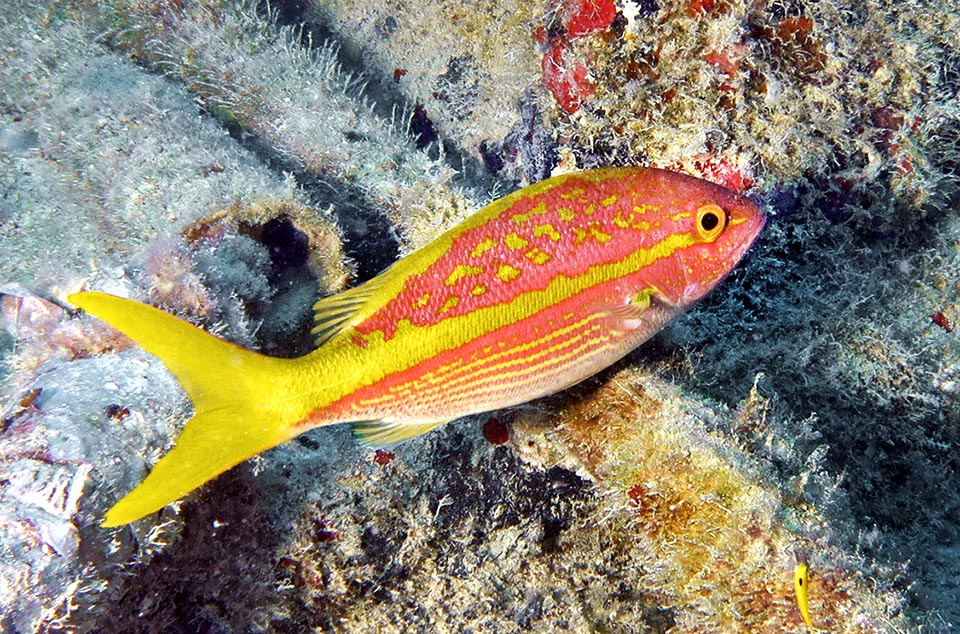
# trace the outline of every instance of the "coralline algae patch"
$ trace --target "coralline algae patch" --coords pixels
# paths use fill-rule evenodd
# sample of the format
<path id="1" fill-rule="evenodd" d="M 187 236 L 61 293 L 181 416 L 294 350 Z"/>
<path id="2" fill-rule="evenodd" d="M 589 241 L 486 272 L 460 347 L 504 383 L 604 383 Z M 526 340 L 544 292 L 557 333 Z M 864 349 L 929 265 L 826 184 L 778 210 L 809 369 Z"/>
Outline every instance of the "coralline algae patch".
<path id="1" fill-rule="evenodd" d="M 612 2 L 562 2 L 534 34 L 544 47 L 542 78 L 557 107 L 552 122 L 561 141 L 576 157 L 579 168 L 614 162 L 641 162 L 695 173 L 739 189 L 748 188 L 758 179 L 764 186 L 822 172 L 827 161 L 840 163 L 849 187 L 878 176 L 888 180 L 897 199 L 910 206 L 922 205 L 936 181 L 936 170 L 927 164 L 917 146 L 931 134 L 924 113 L 939 117 L 934 58 L 937 47 L 925 45 L 922 37 L 905 35 L 895 26 L 897 8 L 885 6 L 848 6 L 843 3 L 809 3 L 786 8 L 770 3 L 725 1 L 623 4 L 611 15 Z M 853 23 L 844 16 L 856 14 L 860 18 Z"/>
<path id="2" fill-rule="evenodd" d="M 827 187 L 843 191 L 868 189 L 879 178 L 905 206 L 917 207 L 926 201 L 947 168 L 929 162 L 924 153 L 956 111 L 936 71 L 939 52 L 951 43 L 934 41 L 937 32 L 925 23 L 912 31 L 903 25 L 913 19 L 905 8 L 893 3 L 867 5 L 847 2 L 781 4 L 732 0 L 649 2 L 601 0 L 543 0 L 510 8 L 508 20 L 500 18 L 505 5 L 463 7 L 452 1 L 421 5 L 312 1 L 310 11 L 341 34 L 388 86 L 417 109 L 416 125 L 435 126 L 431 139 L 449 140 L 502 176 L 544 177 L 562 156 L 562 169 L 615 164 L 646 164 L 689 172 L 737 189 L 772 188 L 800 179 L 827 179 Z M 932 5 L 924 20 L 948 30 L 954 24 L 944 10 Z"/>
<path id="3" fill-rule="evenodd" d="M 536 40 L 546 49 L 542 61 L 543 81 L 561 109 L 570 114 L 576 112 L 580 107 L 582 100 L 591 96 L 595 89 L 593 82 L 589 79 L 587 66 L 581 62 L 571 63 L 563 57 L 569 42 L 609 28 L 617 15 L 617 8 L 613 0 L 566 0 L 558 9 L 554 17 L 559 22 L 535 30 Z"/>
<path id="4" fill-rule="evenodd" d="M 516 5 L 503 20 L 504 5 L 463 7 L 452 1 L 424 4 L 311 1 L 309 13 L 323 25 L 330 24 L 391 95 L 414 109 L 418 142 L 451 144 L 503 178 L 539 180 L 558 167 L 562 170 L 617 164 L 643 164 L 688 172 L 739 190 L 777 191 L 787 183 L 803 182 L 812 200 L 836 207 L 853 207 L 864 194 L 915 210 L 937 194 L 951 170 L 951 158 L 935 148 L 949 145 L 957 112 L 946 74 L 936 71 L 954 44 L 937 34 L 936 23 L 947 33 L 957 23 L 941 5 L 929 5 L 920 24 L 905 6 L 892 2 L 867 5 L 845 2 L 779 4 L 736 0 L 649 2 L 601 0 L 544 0 Z"/>

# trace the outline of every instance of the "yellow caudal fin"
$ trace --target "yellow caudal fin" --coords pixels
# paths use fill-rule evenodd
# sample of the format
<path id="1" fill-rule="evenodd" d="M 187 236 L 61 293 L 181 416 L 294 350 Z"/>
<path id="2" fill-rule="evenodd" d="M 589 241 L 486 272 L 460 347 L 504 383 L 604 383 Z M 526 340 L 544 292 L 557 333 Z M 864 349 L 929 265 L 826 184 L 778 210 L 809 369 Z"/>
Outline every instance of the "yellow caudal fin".
<path id="1" fill-rule="evenodd" d="M 176 441 L 176 446 L 159 461 L 143 482 L 119 501 L 106 513 L 102 526 L 115 526 L 131 522 L 167 505 L 240 462 L 287 440 L 301 431 L 294 426 L 303 414 L 296 399 L 288 399 L 289 392 L 283 387 L 293 364 L 289 360 L 267 357 L 218 338 L 172 315 L 135 301 L 95 292 L 81 292 L 68 297 L 71 303 L 114 326 L 152 354 L 160 358 L 179 381 L 193 402 L 195 413 Z"/>

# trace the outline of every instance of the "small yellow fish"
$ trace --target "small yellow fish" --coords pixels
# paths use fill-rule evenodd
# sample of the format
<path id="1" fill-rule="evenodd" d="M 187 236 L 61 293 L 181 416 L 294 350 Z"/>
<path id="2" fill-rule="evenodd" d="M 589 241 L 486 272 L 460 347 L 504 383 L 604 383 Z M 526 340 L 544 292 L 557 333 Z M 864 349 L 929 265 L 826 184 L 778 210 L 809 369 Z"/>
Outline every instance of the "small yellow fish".
<path id="1" fill-rule="evenodd" d="M 320 301 L 315 305 L 317 350 L 297 359 L 270 358 L 217 338 L 169 314 L 134 301 L 94 292 L 72 294 L 70 302 L 118 328 L 168 365 L 190 397 L 196 410 L 175 444 L 142 483 L 107 512 L 103 526 L 129 523 L 170 503 L 238 463 L 314 427 L 349 422 L 361 442 L 383 446 L 420 434 L 459 417 L 519 404 L 569 387 L 615 362 L 712 289 L 737 264 L 762 229 L 765 220 L 756 205 L 735 191 L 683 174 L 648 168 L 609 168 L 563 175 L 532 185 L 497 200 L 365 284 Z"/>
<path id="2" fill-rule="evenodd" d="M 808 628 L 813 631 L 817 631 L 812 624 L 809 612 L 808 598 L 809 576 L 809 571 L 807 563 L 801 562 L 796 565 L 794 578 L 797 603 L 803 619 Z"/>

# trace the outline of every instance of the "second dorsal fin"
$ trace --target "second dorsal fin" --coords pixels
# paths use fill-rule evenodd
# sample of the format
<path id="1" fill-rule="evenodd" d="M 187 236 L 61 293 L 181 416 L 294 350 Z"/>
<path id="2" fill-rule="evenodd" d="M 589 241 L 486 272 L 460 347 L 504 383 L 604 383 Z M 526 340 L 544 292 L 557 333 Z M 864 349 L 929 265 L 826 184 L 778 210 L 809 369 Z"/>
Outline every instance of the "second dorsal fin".
<path id="1" fill-rule="evenodd" d="M 361 321 L 364 315 L 362 309 L 376 290 L 369 283 L 320 300 L 313 305 L 315 324 L 311 331 L 314 336 L 314 344 L 318 347 L 352 325 Z"/>

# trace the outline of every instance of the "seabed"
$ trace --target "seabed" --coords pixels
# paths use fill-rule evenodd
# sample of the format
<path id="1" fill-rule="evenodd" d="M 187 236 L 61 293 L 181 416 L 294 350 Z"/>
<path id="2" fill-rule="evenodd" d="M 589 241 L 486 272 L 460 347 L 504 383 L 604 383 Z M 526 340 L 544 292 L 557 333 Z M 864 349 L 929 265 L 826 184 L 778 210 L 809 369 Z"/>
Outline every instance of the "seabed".
<path id="1" fill-rule="evenodd" d="M 960 13 L 953 2 L 795 2 L 599 0 L 336 2 L 11 0 L 0 7 L 0 307 L 4 361 L 0 399 L 0 629 L 4 632 L 806 632 L 792 584 L 796 563 L 809 563 L 811 624 L 826 632 L 948 632 L 960 621 L 960 255 Z M 70 291 L 101 290 L 146 300 L 242 345 L 290 357 L 310 350 L 311 305 L 317 298 L 365 280 L 502 194 L 555 173 L 608 165 L 647 165 L 683 171 L 747 193 L 768 213 L 766 229 L 745 260 L 713 294 L 617 366 L 564 393 L 506 412 L 464 419 L 384 453 L 357 446 L 347 428 L 316 429 L 230 471 L 185 500 L 128 527 L 100 529 L 101 514 L 144 476 L 191 414 L 190 402 L 159 361 L 65 302 Z"/>

